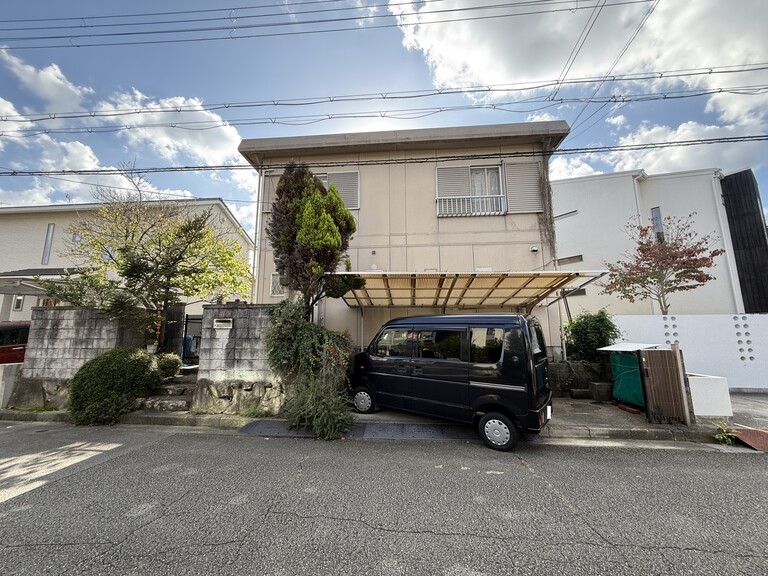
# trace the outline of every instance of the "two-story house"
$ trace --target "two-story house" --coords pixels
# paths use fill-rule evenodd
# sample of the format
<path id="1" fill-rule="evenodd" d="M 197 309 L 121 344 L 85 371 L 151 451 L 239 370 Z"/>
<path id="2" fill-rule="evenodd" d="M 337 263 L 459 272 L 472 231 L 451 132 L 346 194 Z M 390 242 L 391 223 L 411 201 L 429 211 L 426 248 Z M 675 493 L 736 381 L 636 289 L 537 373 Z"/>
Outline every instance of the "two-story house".
<path id="1" fill-rule="evenodd" d="M 77 265 L 67 258 L 67 242 L 73 240 L 72 235 L 66 231 L 75 221 L 86 219 L 98 209 L 99 203 L 0 207 L 0 245 L 5 247 L 0 256 L 0 321 L 11 320 L 29 320 L 32 307 L 44 304 L 45 294 L 35 282 L 35 277 L 55 279 L 60 277 L 65 269 L 72 269 Z M 217 198 L 180 200 L 188 205 L 193 212 L 211 208 L 220 228 L 239 242 L 244 258 L 248 258 L 253 246 L 252 241 L 222 200 Z M 201 304 L 187 308 L 187 314 L 197 314 L 201 312 Z"/>
<path id="2" fill-rule="evenodd" d="M 348 330 L 358 345 L 366 343 L 382 323 L 393 317 L 419 314 L 494 311 L 535 313 L 549 330 L 550 343 L 559 344 L 559 319 L 556 306 L 544 307 L 547 297 L 584 275 L 578 272 L 561 273 L 554 269 L 554 233 L 547 163 L 549 157 L 570 131 L 566 121 L 530 123 L 242 140 L 239 150 L 261 175 L 256 241 L 255 278 L 252 300 L 257 303 L 275 303 L 284 297 L 265 232 L 277 182 L 289 162 L 304 163 L 325 182 L 333 182 L 357 221 L 357 231 L 348 249 L 353 271 L 367 281 L 364 288 L 347 293 L 342 300 L 325 300 L 317 311 L 328 328 Z"/>

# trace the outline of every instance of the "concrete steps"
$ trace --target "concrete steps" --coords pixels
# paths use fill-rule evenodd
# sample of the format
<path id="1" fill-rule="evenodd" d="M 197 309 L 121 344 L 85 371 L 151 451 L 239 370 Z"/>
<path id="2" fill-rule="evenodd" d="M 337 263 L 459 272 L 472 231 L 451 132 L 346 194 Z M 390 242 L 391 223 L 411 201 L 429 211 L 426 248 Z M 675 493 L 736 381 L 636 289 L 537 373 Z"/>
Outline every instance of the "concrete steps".
<path id="1" fill-rule="evenodd" d="M 191 406 L 192 395 L 165 395 L 163 396 L 153 396 L 142 398 L 137 400 L 137 409 L 148 411 L 165 412 L 188 412 Z"/>
<path id="2" fill-rule="evenodd" d="M 184 372 L 174 377 L 152 391 L 152 395 L 144 398 L 137 399 L 137 409 L 141 410 L 157 412 L 188 412 L 191 406 L 193 394 L 196 386 L 197 374 L 197 370 L 191 371 L 186 369 Z"/>

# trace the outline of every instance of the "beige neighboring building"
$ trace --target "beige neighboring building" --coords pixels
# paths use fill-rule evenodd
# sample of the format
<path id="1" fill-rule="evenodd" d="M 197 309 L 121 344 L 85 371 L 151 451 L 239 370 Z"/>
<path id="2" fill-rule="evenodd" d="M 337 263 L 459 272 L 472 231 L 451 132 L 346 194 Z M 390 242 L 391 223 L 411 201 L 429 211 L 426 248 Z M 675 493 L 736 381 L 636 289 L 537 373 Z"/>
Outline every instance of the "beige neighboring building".
<path id="1" fill-rule="evenodd" d="M 533 312 L 549 331 L 549 344 L 559 345 L 559 319 L 556 305 L 548 307 L 550 293 L 579 281 L 579 272 L 561 273 L 554 270 L 554 232 L 548 176 L 547 159 L 570 131 L 564 120 L 532 123 L 242 140 L 239 150 L 261 175 L 260 206 L 257 222 L 254 303 L 275 303 L 284 297 L 265 232 L 277 183 L 288 162 L 304 163 L 324 181 L 334 183 L 358 224 L 348 252 L 353 271 L 366 279 L 366 288 L 348 293 L 342 300 L 323 300 L 318 311 L 326 327 L 348 331 L 358 345 L 366 344 L 381 324 L 394 317 L 433 313 L 510 312 Z"/>
<path id="2" fill-rule="evenodd" d="M 75 264 L 67 259 L 64 254 L 68 237 L 67 228 L 76 221 L 85 218 L 97 210 L 99 205 L 93 204 L 67 204 L 0 207 L 0 245 L 5 247 L 0 256 L 0 321 L 30 319 L 32 307 L 44 304 L 45 296 L 34 280 L 35 276 L 54 279 L 60 277 L 64 270 L 73 268 Z M 220 198 L 186 200 L 180 201 L 189 203 L 195 211 L 212 208 L 222 227 L 240 243 L 244 257 L 248 257 L 253 248 L 253 242 Z M 202 312 L 201 303 L 187 308 L 187 314 L 198 314 Z"/>

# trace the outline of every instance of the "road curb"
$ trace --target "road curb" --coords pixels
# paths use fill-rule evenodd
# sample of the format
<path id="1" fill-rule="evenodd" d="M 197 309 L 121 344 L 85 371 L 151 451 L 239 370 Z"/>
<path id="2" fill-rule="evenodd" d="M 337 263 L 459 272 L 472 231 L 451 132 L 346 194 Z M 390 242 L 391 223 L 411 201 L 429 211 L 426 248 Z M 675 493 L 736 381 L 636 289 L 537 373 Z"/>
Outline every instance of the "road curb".
<path id="1" fill-rule="evenodd" d="M 58 422 L 71 423 L 71 419 L 67 411 L 62 411 L 27 412 L 26 411 L 7 409 L 0 409 L 0 421 L 26 421 L 49 422 Z"/>
<path id="2" fill-rule="evenodd" d="M 539 434 L 545 438 L 640 440 L 645 441 L 670 441 L 704 443 L 714 443 L 714 427 L 711 431 L 701 426 L 692 427 L 691 429 L 598 427 L 556 424 L 550 424 Z M 118 420 L 119 424 L 136 425 L 179 426 L 211 428 L 229 430 L 238 430 L 259 420 L 236 415 L 214 414 L 197 414 L 173 412 L 155 412 L 137 411 L 122 415 Z M 0 421 L 55 422 L 71 423 L 71 419 L 67 411 L 27 412 L 19 410 L 0 409 Z M 446 424 L 423 424 L 422 426 L 446 426 Z M 274 422 L 284 422 L 283 419 L 267 419 Z"/>

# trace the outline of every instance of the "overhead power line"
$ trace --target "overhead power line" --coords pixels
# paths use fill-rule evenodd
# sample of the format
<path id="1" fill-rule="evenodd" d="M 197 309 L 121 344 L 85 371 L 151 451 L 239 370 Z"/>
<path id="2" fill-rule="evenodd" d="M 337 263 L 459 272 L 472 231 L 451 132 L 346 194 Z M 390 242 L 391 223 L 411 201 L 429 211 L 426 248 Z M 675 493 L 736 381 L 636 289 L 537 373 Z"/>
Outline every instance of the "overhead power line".
<path id="1" fill-rule="evenodd" d="M 253 169 L 250 164 L 229 164 L 227 165 L 204 165 L 161 167 L 140 167 L 127 170 L 123 168 L 106 168 L 71 170 L 0 170 L 0 177 L 70 176 L 75 175 L 119 175 L 127 172 L 143 174 L 206 171 L 243 170 Z M 617 145 L 593 146 L 555 150 L 552 155 L 598 154 L 616 152 L 627 152 L 701 145 L 724 144 L 763 141 L 768 140 L 768 134 L 685 140 Z M 328 168 L 353 165 L 361 166 L 376 165 L 413 164 L 434 163 L 438 161 L 433 155 L 424 157 L 381 159 L 309 162 L 304 163 L 309 167 L 321 167 Z M 441 156 L 438 162 L 505 158 L 510 157 L 539 157 L 543 153 L 534 151 L 520 151 L 518 152 L 468 154 Z M 284 166 L 282 162 L 278 164 L 264 166 L 264 168 L 280 168 Z"/>
<path id="2" fill-rule="evenodd" d="M 598 3 L 594 5 L 593 10 L 588 19 L 582 31 L 568 57 L 558 78 L 557 84 L 551 96 L 552 100 L 555 98 L 560 88 L 560 84 L 565 80 L 568 74 L 585 43 L 591 31 L 605 6 L 607 0 L 602 0 L 602 4 Z"/>
<path id="3" fill-rule="evenodd" d="M 0 41 L 15 50 L 54 48 L 79 48 L 103 46 L 124 46 L 253 39 L 286 36 L 343 32 L 430 25 L 517 17 L 553 13 L 572 12 L 591 8 L 592 4 L 587 5 L 567 3 L 569 7 L 521 11 L 504 14 L 496 14 L 436 19 L 424 19 L 425 16 L 483 10 L 497 10 L 505 8 L 518 8 L 524 5 L 541 5 L 531 1 L 523 3 L 515 3 L 421 11 L 395 16 L 391 14 L 366 14 L 347 17 L 258 23 L 252 24 L 233 24 L 225 26 L 201 26 L 190 28 L 170 28 L 159 30 L 150 30 L 39 36 L 0 37 Z M 613 0 L 607 7 L 615 7 L 650 2 L 654 0 Z M 381 19 L 398 20 L 392 23 L 359 25 L 360 22 L 371 22 Z M 248 33 L 254 29 L 290 28 L 286 30 L 271 32 Z M 167 35 L 168 38 L 130 40 L 135 37 Z M 403 17 L 413 16 L 415 21 L 404 21 Z M 45 42 L 26 46 L 24 42 Z M 177 37 L 191 34 L 197 35 L 193 37 Z"/>
<path id="4" fill-rule="evenodd" d="M 654 11 L 660 0 L 654 0 L 653 4 L 650 6 L 641 19 L 634 31 L 617 56 L 602 79 L 595 88 L 592 96 L 593 100 L 597 95 L 621 59 L 625 54 Z M 605 105 L 601 106 L 581 123 L 579 125 L 578 121 L 591 102 L 587 102 L 581 109 L 575 118 L 571 123 L 574 131 L 580 127 L 603 108 Z M 582 133 L 590 128 L 594 123 L 579 133 Z"/>
<path id="5" fill-rule="evenodd" d="M 537 112 L 564 104 L 579 103 L 625 104 L 630 103 L 687 99 L 722 94 L 732 94 L 755 96 L 768 93 L 768 85 L 752 85 L 727 88 L 715 88 L 704 90 L 671 91 L 662 93 L 632 94 L 618 94 L 602 97 L 562 98 L 552 101 L 546 96 L 504 102 L 421 108 L 357 111 L 303 115 L 225 119 L 181 120 L 164 122 L 127 122 L 80 126 L 66 126 L 53 128 L 37 127 L 22 127 L 3 131 L 0 121 L 0 138 L 17 139 L 48 135 L 101 134 L 148 129 L 174 129 L 190 131 L 205 131 L 234 126 L 273 125 L 308 125 L 332 120 L 347 119 L 382 118 L 397 120 L 412 120 L 443 113 L 476 110 L 485 110 L 519 114 Z M 146 111 L 144 118 L 153 113 L 151 109 Z"/>
<path id="6" fill-rule="evenodd" d="M 174 16 L 178 22 L 178 17 L 185 15 L 209 14 L 216 13 L 229 14 L 228 18 L 242 18 L 243 11 L 276 8 L 281 8 L 320 4 L 320 5 L 337 4 L 346 0 L 306 0 L 302 1 L 292 1 L 289 6 L 284 2 L 268 4 L 222 7 L 216 8 L 189 10 L 180 10 L 157 12 L 151 12 L 127 14 L 114 14 L 86 15 L 63 17 L 20 19 L 5 20 L 6 23 L 69 22 L 84 24 L 91 20 L 105 20 L 152 17 L 157 16 Z M 444 0 L 421 0 L 422 5 Z M 547 2 L 551 0 L 531 0 L 535 2 Z M 358 7 L 350 7 L 347 9 L 358 9 Z"/>
<path id="7" fill-rule="evenodd" d="M 203 103 L 90 110 L 48 111 L 33 113 L 0 116 L 0 130 L 3 123 L 29 124 L 74 119 L 112 118 L 145 114 L 167 113 L 171 114 L 231 111 L 253 108 L 281 107 L 290 108 L 308 107 L 320 105 L 378 101 L 404 101 L 443 97 L 455 95 L 478 96 L 497 94 L 535 92 L 558 86 L 558 80 L 544 80 L 533 82 L 524 82 L 456 87 L 434 88 L 417 90 L 317 96 L 280 99 L 274 98 L 252 101 L 207 104 Z M 639 82 L 651 80 L 692 78 L 702 76 L 734 75 L 768 70 L 768 62 L 761 62 L 727 66 L 695 68 L 664 71 L 650 71 L 602 76 L 581 77 L 563 81 L 561 85 L 577 86 L 594 84 Z"/>

